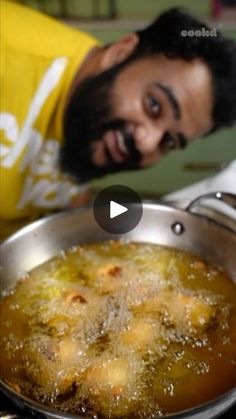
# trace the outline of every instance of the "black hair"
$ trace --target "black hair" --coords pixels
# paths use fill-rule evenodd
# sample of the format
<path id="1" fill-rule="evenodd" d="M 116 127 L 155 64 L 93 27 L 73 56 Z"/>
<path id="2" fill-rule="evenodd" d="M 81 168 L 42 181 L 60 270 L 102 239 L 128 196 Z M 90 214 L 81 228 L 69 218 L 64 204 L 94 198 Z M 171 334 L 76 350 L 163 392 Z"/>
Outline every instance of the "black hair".
<path id="1" fill-rule="evenodd" d="M 178 8 L 174 8 L 167 11 L 160 15 L 151 25 L 144 29 L 137 31 L 139 38 L 139 43 L 129 60 L 155 54 L 163 54 L 169 58 L 181 58 L 187 61 L 191 61 L 197 58 L 202 59 L 207 65 L 211 72 L 214 98 L 213 113 L 214 129 L 233 126 L 236 122 L 236 45 L 235 41 L 226 38 L 219 33 L 214 27 L 213 31 L 208 25 L 193 17 L 184 10 Z"/>

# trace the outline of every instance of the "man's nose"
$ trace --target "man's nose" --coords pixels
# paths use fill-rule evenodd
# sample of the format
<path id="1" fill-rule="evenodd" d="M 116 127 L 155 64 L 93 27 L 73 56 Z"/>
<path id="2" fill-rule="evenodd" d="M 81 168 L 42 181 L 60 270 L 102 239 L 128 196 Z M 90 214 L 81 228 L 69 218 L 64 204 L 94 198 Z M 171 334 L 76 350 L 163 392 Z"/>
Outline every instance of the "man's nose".
<path id="1" fill-rule="evenodd" d="M 151 124 L 142 124 L 144 125 L 140 125 L 136 126 L 134 134 L 135 141 L 136 147 L 142 154 L 149 154 L 157 150 L 159 144 L 166 130 L 164 126 L 160 124 L 159 126 L 154 126 Z"/>

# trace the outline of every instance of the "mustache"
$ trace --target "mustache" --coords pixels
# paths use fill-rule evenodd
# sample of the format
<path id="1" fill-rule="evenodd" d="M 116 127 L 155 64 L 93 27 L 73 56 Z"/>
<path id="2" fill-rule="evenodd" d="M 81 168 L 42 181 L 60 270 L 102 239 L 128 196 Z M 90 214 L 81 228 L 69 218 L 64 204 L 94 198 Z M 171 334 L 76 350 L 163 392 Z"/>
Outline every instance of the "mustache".
<path id="1" fill-rule="evenodd" d="M 137 149 L 135 139 L 133 135 L 127 126 L 126 122 L 120 119 L 117 119 L 113 121 L 103 125 L 103 132 L 106 132 L 108 130 L 120 131 L 123 137 L 125 146 L 128 152 L 128 157 L 126 162 L 122 164 L 123 166 L 129 168 L 130 166 L 134 167 L 138 166 L 142 158 L 142 156 L 141 152 Z"/>

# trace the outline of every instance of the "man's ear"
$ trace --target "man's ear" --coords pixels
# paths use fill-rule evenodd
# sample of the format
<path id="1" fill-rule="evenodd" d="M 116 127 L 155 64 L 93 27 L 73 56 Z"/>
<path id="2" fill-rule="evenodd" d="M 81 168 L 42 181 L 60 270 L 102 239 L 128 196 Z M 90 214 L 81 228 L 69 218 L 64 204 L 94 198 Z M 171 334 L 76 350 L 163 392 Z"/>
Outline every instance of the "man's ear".
<path id="1" fill-rule="evenodd" d="M 101 70 L 106 70 L 120 63 L 126 59 L 133 52 L 137 45 L 139 41 L 139 37 L 136 33 L 132 33 L 130 34 L 118 41 L 110 45 L 103 50 L 103 56 L 101 62 Z"/>

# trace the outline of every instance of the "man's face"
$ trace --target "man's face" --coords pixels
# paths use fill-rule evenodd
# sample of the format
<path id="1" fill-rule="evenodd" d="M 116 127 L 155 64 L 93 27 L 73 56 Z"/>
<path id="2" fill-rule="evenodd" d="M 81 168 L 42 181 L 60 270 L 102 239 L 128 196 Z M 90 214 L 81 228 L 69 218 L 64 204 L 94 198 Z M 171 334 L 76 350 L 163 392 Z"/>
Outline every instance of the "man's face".
<path id="1" fill-rule="evenodd" d="M 119 65 L 105 72 L 86 81 L 77 90 L 71 99 L 65 118 L 65 141 L 61 156 L 62 168 L 84 181 L 112 172 L 146 167 L 154 164 L 170 150 L 184 147 L 196 137 L 200 136 L 210 130 L 213 124 L 211 118 L 213 103 L 212 85 L 210 73 L 206 65 L 199 60 L 188 62 L 181 59 L 169 59 L 160 55 L 155 57 L 142 58 L 126 65 Z"/>

